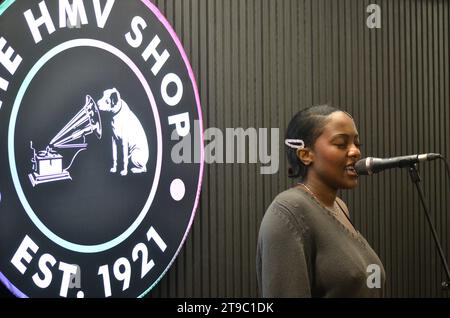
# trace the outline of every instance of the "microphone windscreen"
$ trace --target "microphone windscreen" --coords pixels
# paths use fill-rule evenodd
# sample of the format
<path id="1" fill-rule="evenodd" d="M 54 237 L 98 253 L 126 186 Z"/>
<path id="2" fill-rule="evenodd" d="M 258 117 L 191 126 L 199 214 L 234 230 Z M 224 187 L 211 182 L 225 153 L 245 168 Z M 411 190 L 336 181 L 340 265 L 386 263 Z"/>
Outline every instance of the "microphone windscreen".
<path id="1" fill-rule="evenodd" d="M 366 158 L 360 160 L 355 163 L 355 169 L 358 175 L 368 175 L 369 173 L 369 167 L 367 167 L 367 162 Z"/>

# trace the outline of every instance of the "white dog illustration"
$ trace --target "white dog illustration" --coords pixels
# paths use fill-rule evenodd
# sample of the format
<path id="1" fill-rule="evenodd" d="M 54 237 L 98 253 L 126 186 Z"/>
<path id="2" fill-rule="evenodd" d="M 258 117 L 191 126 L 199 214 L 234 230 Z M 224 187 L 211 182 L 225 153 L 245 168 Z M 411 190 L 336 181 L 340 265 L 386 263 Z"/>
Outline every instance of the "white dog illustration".
<path id="1" fill-rule="evenodd" d="M 134 173 L 141 173 L 146 172 L 146 167 L 149 156 L 147 140 L 145 132 L 140 122 L 124 100 L 122 100 L 120 94 L 116 88 L 105 90 L 101 99 L 97 103 L 100 110 L 106 112 L 111 112 L 113 115 L 111 124 L 113 133 L 112 140 L 113 166 L 110 171 L 115 174 L 117 170 L 117 149 L 118 143 L 122 146 L 123 156 L 123 170 L 119 173 L 124 177 L 128 172 L 128 165 L 130 159 L 133 166 L 130 170 Z"/>

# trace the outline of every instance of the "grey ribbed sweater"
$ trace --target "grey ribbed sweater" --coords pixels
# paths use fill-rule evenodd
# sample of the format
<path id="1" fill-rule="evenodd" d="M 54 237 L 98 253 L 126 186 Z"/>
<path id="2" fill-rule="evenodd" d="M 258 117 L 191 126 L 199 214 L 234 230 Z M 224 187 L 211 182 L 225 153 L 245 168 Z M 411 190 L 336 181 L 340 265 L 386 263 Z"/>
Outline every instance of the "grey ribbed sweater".
<path id="1" fill-rule="evenodd" d="M 380 297 L 384 295 L 385 272 L 382 264 L 378 256 L 359 232 L 356 234 L 349 230 L 315 199 L 312 195 L 298 187 L 284 191 L 277 196 L 267 210 L 261 223 L 258 241 L 256 262 L 259 292 L 262 297 Z M 380 288 L 376 287 L 377 273 L 379 278 Z"/>

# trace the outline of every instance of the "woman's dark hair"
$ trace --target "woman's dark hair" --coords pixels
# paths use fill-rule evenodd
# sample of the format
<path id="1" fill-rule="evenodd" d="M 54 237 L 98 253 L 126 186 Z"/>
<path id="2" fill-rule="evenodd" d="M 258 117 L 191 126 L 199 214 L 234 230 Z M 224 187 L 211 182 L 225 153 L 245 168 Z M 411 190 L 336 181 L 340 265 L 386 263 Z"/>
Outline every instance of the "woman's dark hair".
<path id="1" fill-rule="evenodd" d="M 327 104 L 309 107 L 298 112 L 291 120 L 286 131 L 285 139 L 299 139 L 303 140 L 305 147 L 312 148 L 316 140 L 322 134 L 323 129 L 327 122 L 326 118 L 331 114 L 340 110 Z M 288 162 L 290 166 L 289 171 L 289 178 L 300 178 L 302 181 L 306 176 L 307 168 L 297 156 L 297 149 L 286 146 L 287 150 L 286 150 Z"/>

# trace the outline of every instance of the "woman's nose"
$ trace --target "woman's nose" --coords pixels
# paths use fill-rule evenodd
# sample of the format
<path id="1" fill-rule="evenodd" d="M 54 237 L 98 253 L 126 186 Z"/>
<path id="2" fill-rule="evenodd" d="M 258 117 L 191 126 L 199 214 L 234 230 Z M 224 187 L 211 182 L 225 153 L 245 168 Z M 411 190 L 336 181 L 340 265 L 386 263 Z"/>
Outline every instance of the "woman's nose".
<path id="1" fill-rule="evenodd" d="M 361 153 L 359 148 L 354 144 L 353 144 L 350 149 L 349 152 L 349 157 L 352 157 L 357 159 L 357 160 L 361 158 Z"/>

